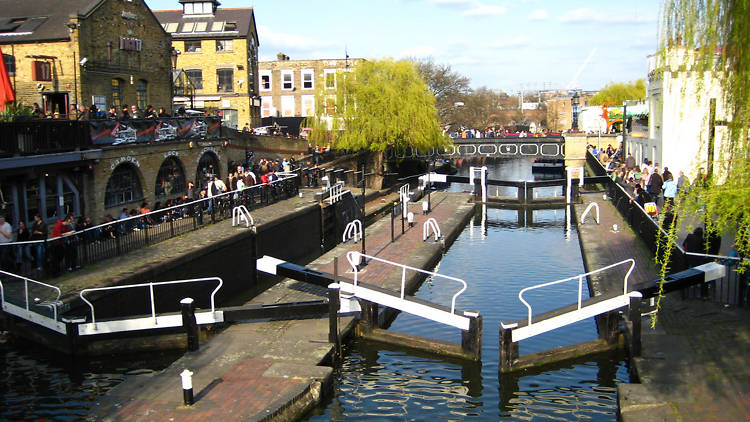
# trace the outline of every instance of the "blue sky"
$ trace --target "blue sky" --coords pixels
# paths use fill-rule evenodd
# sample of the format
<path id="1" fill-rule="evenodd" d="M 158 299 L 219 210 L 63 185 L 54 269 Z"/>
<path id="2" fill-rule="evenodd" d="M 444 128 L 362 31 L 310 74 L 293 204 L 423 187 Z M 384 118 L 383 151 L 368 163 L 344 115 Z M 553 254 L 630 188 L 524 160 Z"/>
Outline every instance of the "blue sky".
<path id="1" fill-rule="evenodd" d="M 448 63 L 457 72 L 470 78 L 473 89 L 483 86 L 512 93 L 550 88 L 557 89 L 567 88 L 581 70 L 574 87 L 589 90 L 599 89 L 611 81 L 627 81 L 646 77 L 646 57 L 656 50 L 661 0 L 630 0 L 626 2 L 559 0 L 359 0 L 338 1 L 257 0 L 221 0 L 221 7 L 254 7 L 260 42 L 260 60 L 274 60 L 279 51 L 295 59 L 342 58 L 347 50 L 350 57 L 377 58 L 432 57 L 437 63 Z M 145 0 L 153 10 L 181 8 L 177 0 Z"/>

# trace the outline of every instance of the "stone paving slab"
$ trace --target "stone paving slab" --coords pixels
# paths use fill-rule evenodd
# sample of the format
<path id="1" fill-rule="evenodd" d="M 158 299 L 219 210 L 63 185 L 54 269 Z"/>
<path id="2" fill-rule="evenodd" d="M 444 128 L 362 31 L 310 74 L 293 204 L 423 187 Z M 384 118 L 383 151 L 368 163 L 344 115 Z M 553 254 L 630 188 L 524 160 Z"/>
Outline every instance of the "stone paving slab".
<path id="1" fill-rule="evenodd" d="M 186 354 L 164 371 L 144 377 L 134 376 L 113 389 L 98 402 L 89 415 L 90 420 L 118 421 L 123 420 L 219 420 L 223 421 L 246 420 L 291 420 L 319 401 L 323 386 L 331 382 L 332 368 L 322 365 L 332 351 L 332 344 L 328 342 L 328 318 L 234 324 L 205 343 L 199 351 Z M 366 243 L 369 253 L 420 267 L 439 259 L 445 246 L 444 242 L 422 242 L 422 222 L 431 217 L 437 219 L 449 242 L 458 235 L 473 212 L 473 204 L 468 203 L 468 194 L 436 194 L 433 200 L 433 212 L 426 216 L 419 214 L 415 219 L 417 223 L 390 245 L 390 218 L 380 220 L 368 227 Z M 303 300 L 318 299 L 326 294 L 325 289 L 292 280 L 283 280 L 273 287 L 254 298 L 251 303 L 275 303 Z M 370 263 L 362 279 L 383 286 L 393 286 L 396 279 L 400 285 L 400 270 Z M 193 384 L 197 400 L 195 406 L 183 407 L 179 373 L 187 368 L 194 372 Z M 348 250 L 361 248 L 357 245 L 340 245 L 308 266 L 323 269 L 332 268 L 333 257 L 342 255 Z M 341 318 L 344 332 L 351 329 L 353 318 Z M 421 204 L 414 203 L 410 208 L 421 210 Z M 417 288 L 413 281 L 410 289 Z"/>

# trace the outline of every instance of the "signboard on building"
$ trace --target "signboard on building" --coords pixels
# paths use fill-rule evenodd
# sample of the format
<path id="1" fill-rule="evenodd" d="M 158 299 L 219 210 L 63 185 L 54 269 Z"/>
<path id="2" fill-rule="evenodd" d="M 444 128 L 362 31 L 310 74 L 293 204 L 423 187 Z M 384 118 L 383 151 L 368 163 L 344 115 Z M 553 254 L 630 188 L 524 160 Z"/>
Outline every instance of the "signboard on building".
<path id="1" fill-rule="evenodd" d="M 207 140 L 218 139 L 221 135 L 220 131 L 221 121 L 220 117 L 203 117 L 183 118 L 138 119 L 121 121 L 115 120 L 90 120 L 92 143 L 99 145 L 114 145 L 151 142 L 162 142 L 180 140 Z"/>

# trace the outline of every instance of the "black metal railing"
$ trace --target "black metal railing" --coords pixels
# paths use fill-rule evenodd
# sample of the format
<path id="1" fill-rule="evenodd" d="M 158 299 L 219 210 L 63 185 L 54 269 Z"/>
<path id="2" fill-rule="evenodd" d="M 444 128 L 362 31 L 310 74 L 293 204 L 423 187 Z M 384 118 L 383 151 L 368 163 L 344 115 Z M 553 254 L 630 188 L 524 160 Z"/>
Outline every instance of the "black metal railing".
<path id="1" fill-rule="evenodd" d="M 683 297 L 690 298 L 704 298 L 730 305 L 744 306 L 747 301 L 747 275 L 739 274 L 736 270 L 740 258 L 687 253 L 677 241 L 671 245 L 669 268 L 670 273 L 681 271 L 695 265 L 714 261 L 726 266 L 726 276 L 720 279 L 705 285 L 686 288 L 683 292 Z M 657 218 L 651 216 L 646 211 L 632 196 L 625 187 L 610 178 L 601 179 L 597 181 L 604 184 L 611 202 L 637 235 L 641 238 L 655 256 L 658 251 L 658 243 L 660 236 L 667 236 L 665 228 L 661 227 Z M 596 176 L 606 176 L 606 170 L 598 160 L 591 153 L 587 153 L 587 162 Z"/>
<path id="2" fill-rule="evenodd" d="M 0 123 L 0 157 L 5 157 L 17 155 L 29 155 L 64 152 L 92 148 L 89 125 L 86 121 L 55 119 L 30 119 L 18 121 Z"/>
<path id="3" fill-rule="evenodd" d="M 232 218 L 234 207 L 242 205 L 251 210 L 297 195 L 300 184 L 299 174 L 289 173 L 281 173 L 281 179 L 269 183 L 256 185 L 206 198 L 110 222 L 42 241 L 9 243 L 0 246 L 9 249 L 3 256 L 16 257 L 13 261 L 19 263 L 20 268 L 16 268 L 14 272 L 38 280 L 52 279 L 67 271 L 72 271 L 81 267 L 98 263 L 199 229 L 207 225 Z M 43 257 L 42 270 L 37 269 L 37 263 L 27 258 L 37 259 L 40 253 Z M 16 259 L 20 255 L 23 259 Z"/>

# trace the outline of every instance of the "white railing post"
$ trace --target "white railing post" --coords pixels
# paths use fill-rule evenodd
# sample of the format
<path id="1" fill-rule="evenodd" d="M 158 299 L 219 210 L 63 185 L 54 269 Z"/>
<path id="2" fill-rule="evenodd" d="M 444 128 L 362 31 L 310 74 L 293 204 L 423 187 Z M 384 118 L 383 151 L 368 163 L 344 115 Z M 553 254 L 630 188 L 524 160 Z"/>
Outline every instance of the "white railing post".
<path id="1" fill-rule="evenodd" d="M 342 243 L 344 243 L 353 237 L 355 243 L 362 238 L 362 224 L 360 220 L 356 219 L 347 224 L 342 237 Z"/>
<path id="2" fill-rule="evenodd" d="M 438 241 L 441 236 L 440 230 L 436 220 L 432 217 L 423 223 L 423 241 L 426 241 L 430 234 L 430 228 L 435 235 L 435 241 Z"/>
<path id="3" fill-rule="evenodd" d="M 236 226 L 242 223 L 243 219 L 248 228 L 255 225 L 252 217 L 247 209 L 244 205 L 240 205 L 233 208 L 232 215 L 232 227 Z"/>
<path id="4" fill-rule="evenodd" d="M 600 209 L 598 203 L 594 202 L 591 202 L 587 207 L 583 213 L 581 219 L 581 224 L 583 224 L 586 217 L 592 208 L 595 208 L 596 214 L 595 216 L 596 224 L 600 224 Z"/>

